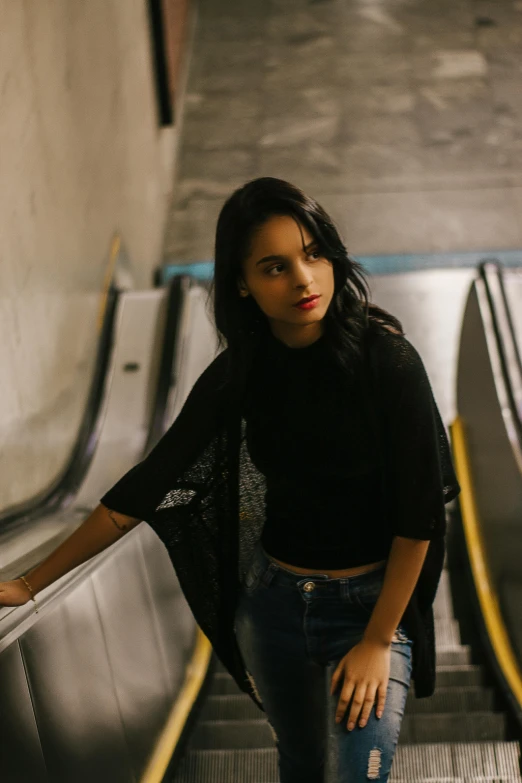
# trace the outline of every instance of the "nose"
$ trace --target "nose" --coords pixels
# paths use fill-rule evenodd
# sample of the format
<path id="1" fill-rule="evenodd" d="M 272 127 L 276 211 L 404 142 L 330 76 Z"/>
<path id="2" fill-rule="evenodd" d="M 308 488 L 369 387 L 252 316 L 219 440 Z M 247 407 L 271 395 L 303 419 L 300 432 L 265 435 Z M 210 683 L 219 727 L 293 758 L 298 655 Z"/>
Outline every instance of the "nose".
<path id="1" fill-rule="evenodd" d="M 296 286 L 302 288 L 306 288 L 310 287 L 313 281 L 310 271 L 304 263 L 298 263 L 295 268 L 294 273 L 294 282 Z"/>

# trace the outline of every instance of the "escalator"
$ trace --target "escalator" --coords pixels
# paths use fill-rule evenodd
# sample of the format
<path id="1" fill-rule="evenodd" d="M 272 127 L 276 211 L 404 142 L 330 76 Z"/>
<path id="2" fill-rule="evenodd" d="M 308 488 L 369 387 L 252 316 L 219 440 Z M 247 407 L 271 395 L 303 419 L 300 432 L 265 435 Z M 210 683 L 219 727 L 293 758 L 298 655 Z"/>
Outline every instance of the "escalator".
<path id="1" fill-rule="evenodd" d="M 115 544 L 44 589 L 37 597 L 38 614 L 31 602 L 21 607 L 0 607 L 0 778 L 3 783 L 46 783 L 57 781 L 128 783 L 142 778 L 158 740 L 181 693 L 199 633 L 163 545 L 148 525 L 141 523 Z M 113 289 L 108 301 L 90 402 L 68 465 L 50 487 L 25 503 L 4 512 L 0 526 L 0 579 L 12 579 L 38 563 L 86 518 L 112 483 L 145 456 L 176 416 L 195 381 L 215 355 L 216 344 L 206 312 L 207 287 L 184 275 L 172 280 L 170 285 L 143 291 Z"/>
<path id="2" fill-rule="evenodd" d="M 0 612 L 0 769 L 4 783 L 46 783 L 52 781 L 139 783 L 277 783 L 277 751 L 267 721 L 214 657 L 188 609 L 168 557 L 149 526 L 141 524 L 111 548 L 41 593 L 39 616 L 30 605 Z M 520 275 L 483 264 L 478 279 L 472 281 L 463 312 L 455 316 L 462 325 L 457 376 L 458 417 L 451 431 L 462 496 L 448 506 L 448 555 L 435 602 L 437 653 L 437 688 L 433 698 L 417 700 L 409 696 L 391 780 L 412 783 L 521 783 L 519 738 L 522 731 L 517 674 L 522 656 L 522 595 L 520 591 L 522 499 L 518 458 L 521 384 L 517 381 L 521 328 Z M 15 557 L 0 563 L 2 579 L 32 566 L 92 510 L 107 487 L 146 454 L 177 415 L 194 381 L 215 355 L 215 336 L 205 308 L 206 284 L 183 274 L 167 288 L 115 293 L 109 350 L 98 384 L 98 413 L 90 416 L 97 441 L 69 489 L 61 486 L 52 509 L 39 498 L 28 504 L 22 514 L 5 515 L 4 540 L 22 529 L 24 537 Z M 469 492 L 476 507 L 489 559 L 490 593 L 497 597 L 500 618 L 512 656 L 500 661 L 478 594 L 466 528 L 469 523 Z M 397 300 L 407 288 L 424 312 L 434 312 L 441 290 L 418 274 L 386 281 Z M 481 632 L 477 638 L 469 631 L 472 602 Z M 469 570 L 469 581 L 458 580 L 462 561 Z M 468 492 L 464 474 L 474 473 Z"/>
<path id="3" fill-rule="evenodd" d="M 461 535 L 479 634 L 500 690 L 505 696 L 518 727 L 522 731 L 522 516 L 522 376 L 520 359 L 522 342 L 522 270 L 508 270 L 490 262 L 482 264 L 479 276 L 470 290 L 462 332 L 460 362 L 457 388 L 459 415 L 452 428 L 456 464 L 462 476 L 463 488 L 460 505 Z"/>

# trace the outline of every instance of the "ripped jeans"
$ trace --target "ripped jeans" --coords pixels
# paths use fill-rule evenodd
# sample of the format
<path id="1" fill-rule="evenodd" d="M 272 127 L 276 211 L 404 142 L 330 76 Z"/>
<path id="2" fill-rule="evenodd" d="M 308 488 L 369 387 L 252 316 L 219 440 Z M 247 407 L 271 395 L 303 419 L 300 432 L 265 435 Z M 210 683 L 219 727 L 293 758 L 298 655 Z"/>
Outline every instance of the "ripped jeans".
<path id="1" fill-rule="evenodd" d="M 244 583 L 235 618 L 235 629 L 239 647 L 248 673 L 262 702 L 276 741 L 281 783 L 362 783 L 371 780 L 387 782 L 398 740 L 411 674 L 411 642 L 400 625 L 391 644 L 390 676 L 383 716 L 378 720 L 373 707 L 366 726 L 347 731 L 349 707 L 340 723 L 335 724 L 335 715 L 342 684 L 330 695 L 331 678 L 340 659 L 361 639 L 382 586 L 385 566 L 368 573 L 350 577 L 332 578 L 320 573 L 309 576 L 297 574 L 276 564 L 258 543 Z"/>

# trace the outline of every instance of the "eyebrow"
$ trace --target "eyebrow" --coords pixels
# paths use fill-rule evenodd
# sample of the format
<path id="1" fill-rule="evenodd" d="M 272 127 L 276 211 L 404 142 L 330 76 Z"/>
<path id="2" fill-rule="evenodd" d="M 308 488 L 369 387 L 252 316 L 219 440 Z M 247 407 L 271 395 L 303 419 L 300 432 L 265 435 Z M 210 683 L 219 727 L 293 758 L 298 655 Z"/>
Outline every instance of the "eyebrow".
<path id="1" fill-rule="evenodd" d="M 266 263 L 274 261 L 285 261 L 286 257 L 285 256 L 274 254 L 276 255 L 269 255 L 262 258 L 256 262 L 256 266 Z M 313 247 L 319 244 L 317 240 L 313 240 L 304 247 L 304 251 L 308 251 Z"/>

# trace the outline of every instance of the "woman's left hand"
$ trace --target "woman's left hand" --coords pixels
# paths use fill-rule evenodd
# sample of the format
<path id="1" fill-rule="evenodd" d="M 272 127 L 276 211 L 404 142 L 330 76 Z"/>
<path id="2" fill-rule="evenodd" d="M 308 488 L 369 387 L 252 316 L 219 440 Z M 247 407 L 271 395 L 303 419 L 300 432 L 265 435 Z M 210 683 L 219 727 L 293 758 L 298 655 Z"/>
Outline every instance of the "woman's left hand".
<path id="1" fill-rule="evenodd" d="M 338 704 L 335 720 L 338 724 L 345 714 L 348 705 L 353 695 L 347 726 L 348 730 L 353 730 L 360 714 L 359 727 L 365 727 L 377 696 L 376 714 L 379 719 L 382 715 L 384 708 L 389 677 L 391 646 L 363 640 L 351 649 L 340 661 L 332 677 L 331 688 L 331 694 L 335 693 L 340 677 L 344 674 L 344 682 Z"/>

